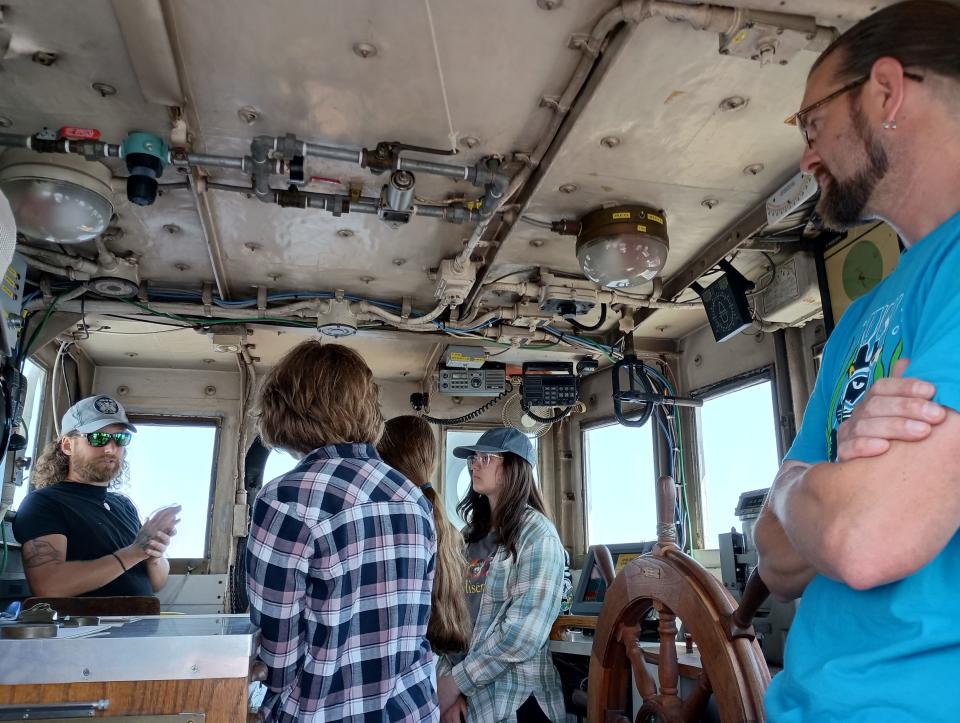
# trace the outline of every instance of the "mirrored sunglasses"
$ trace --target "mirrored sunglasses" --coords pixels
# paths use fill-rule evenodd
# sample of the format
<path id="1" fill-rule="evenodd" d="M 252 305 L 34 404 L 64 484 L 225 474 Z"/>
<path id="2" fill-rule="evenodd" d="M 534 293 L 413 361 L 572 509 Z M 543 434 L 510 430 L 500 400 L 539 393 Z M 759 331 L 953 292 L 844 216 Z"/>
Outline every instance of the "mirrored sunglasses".
<path id="1" fill-rule="evenodd" d="M 92 447 L 102 447 L 107 445 L 112 440 L 120 447 L 125 447 L 129 445 L 132 440 L 132 434 L 129 432 L 118 432 L 114 433 L 100 432 L 93 432 L 85 435 L 88 442 Z"/>

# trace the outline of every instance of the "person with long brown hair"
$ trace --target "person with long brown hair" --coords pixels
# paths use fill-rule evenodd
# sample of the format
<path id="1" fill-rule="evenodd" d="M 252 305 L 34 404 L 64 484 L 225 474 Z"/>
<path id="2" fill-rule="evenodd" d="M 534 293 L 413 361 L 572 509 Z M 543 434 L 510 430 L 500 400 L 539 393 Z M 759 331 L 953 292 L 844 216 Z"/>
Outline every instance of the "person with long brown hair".
<path id="1" fill-rule="evenodd" d="M 259 493 L 253 509 L 246 559 L 251 618 L 261 631 L 260 659 L 266 664 L 268 694 L 261 709 L 265 721 L 283 723 L 386 720 L 408 723 L 439 720 L 432 651 L 426 636 L 435 561 L 436 539 L 429 502 L 414 484 L 380 459 L 375 447 L 385 428 L 372 372 L 357 353 L 347 347 L 310 340 L 299 344 L 278 363 L 265 380 L 259 396 L 260 433 L 266 443 L 303 457 L 293 470 L 267 483 Z"/>
<path id="2" fill-rule="evenodd" d="M 469 723 L 563 721 L 565 717 L 560 681 L 548 647 L 550 629 L 559 612 L 566 555 L 532 474 L 538 458 L 529 439 L 516 429 L 502 427 L 486 431 L 474 445 L 454 448 L 453 455 L 467 460 L 472 486 L 458 508 L 467 525 L 465 535 L 468 564 L 465 587 L 474 627 L 468 651 L 448 675 L 439 677 L 438 688 L 444 720 L 455 721 L 465 713 Z"/>
<path id="3" fill-rule="evenodd" d="M 401 415 L 386 422 L 384 434 L 378 445 L 378 451 L 385 462 L 401 473 L 416 485 L 433 506 L 433 513 L 437 536 L 437 562 L 431 601 L 431 612 L 427 630 L 427 638 L 436 653 L 445 655 L 463 653 L 467 650 L 470 636 L 469 613 L 463 589 L 463 578 L 466 565 L 463 554 L 463 536 L 448 520 L 442 503 L 431 484 L 437 461 L 437 442 L 429 423 L 415 415 Z"/>

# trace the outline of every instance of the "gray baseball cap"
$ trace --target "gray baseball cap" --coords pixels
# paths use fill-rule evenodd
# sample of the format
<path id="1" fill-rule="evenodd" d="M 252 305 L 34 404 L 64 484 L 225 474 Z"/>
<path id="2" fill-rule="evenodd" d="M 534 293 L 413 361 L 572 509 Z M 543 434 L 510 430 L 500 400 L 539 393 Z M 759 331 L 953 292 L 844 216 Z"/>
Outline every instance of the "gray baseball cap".
<path id="1" fill-rule="evenodd" d="M 461 458 L 467 458 L 476 453 L 497 453 L 512 452 L 528 462 L 533 467 L 537 467 L 537 457 L 530 439 L 520 431 L 510 427 L 501 427 L 485 431 L 474 445 L 456 447 L 453 451 L 454 456 Z"/>
<path id="2" fill-rule="evenodd" d="M 65 436 L 72 432 L 85 434 L 101 430 L 105 427 L 118 424 L 122 425 L 131 432 L 137 432 L 136 427 L 129 422 L 122 406 L 112 397 L 104 395 L 99 395 L 86 398 L 75 404 L 67 410 L 62 419 L 61 428 L 61 435 Z"/>

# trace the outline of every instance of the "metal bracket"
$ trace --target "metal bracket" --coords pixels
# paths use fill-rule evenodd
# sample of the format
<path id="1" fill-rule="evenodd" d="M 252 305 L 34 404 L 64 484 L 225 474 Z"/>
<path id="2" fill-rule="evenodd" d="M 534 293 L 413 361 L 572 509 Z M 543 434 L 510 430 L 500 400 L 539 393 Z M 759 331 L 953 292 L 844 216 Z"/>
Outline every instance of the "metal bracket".
<path id="1" fill-rule="evenodd" d="M 545 96 L 540 97 L 539 106 L 542 108 L 547 108 L 559 113 L 565 113 L 567 109 L 561 107 L 560 102 L 560 96 Z"/>
<path id="2" fill-rule="evenodd" d="M 404 320 L 409 319 L 410 315 L 412 311 L 412 307 L 411 302 L 409 297 L 403 297 L 402 300 L 401 316 Z"/>
<path id="3" fill-rule="evenodd" d="M 576 33 L 571 35 L 568 42 L 568 48 L 578 50 L 594 58 L 598 57 L 600 53 L 600 48 L 590 45 L 591 36 L 587 34 Z"/>
<path id="4" fill-rule="evenodd" d="M 260 284 L 257 288 L 257 308 L 259 312 L 263 313 L 266 311 L 267 303 L 267 295 L 268 287 Z"/>
<path id="5" fill-rule="evenodd" d="M 208 317 L 212 317 L 212 282 L 204 282 L 202 289 L 202 301 L 204 309 L 204 314 Z"/>

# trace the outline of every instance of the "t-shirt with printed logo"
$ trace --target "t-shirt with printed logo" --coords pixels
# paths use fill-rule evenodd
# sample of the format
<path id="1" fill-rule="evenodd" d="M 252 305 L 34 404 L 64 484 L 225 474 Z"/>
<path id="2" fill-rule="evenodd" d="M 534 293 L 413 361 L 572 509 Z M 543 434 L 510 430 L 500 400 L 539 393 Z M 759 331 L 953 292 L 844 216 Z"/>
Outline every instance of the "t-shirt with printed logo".
<path id="1" fill-rule="evenodd" d="M 496 553 L 499 546 L 494 532 L 490 532 L 487 536 L 475 542 L 467 543 L 465 550 L 465 555 L 468 563 L 465 581 L 465 592 L 468 604 L 472 624 L 476 623 L 490 565 Z"/>

